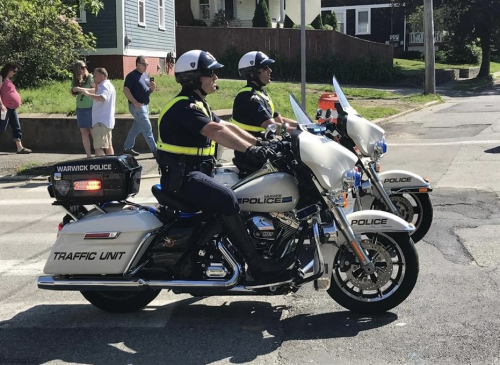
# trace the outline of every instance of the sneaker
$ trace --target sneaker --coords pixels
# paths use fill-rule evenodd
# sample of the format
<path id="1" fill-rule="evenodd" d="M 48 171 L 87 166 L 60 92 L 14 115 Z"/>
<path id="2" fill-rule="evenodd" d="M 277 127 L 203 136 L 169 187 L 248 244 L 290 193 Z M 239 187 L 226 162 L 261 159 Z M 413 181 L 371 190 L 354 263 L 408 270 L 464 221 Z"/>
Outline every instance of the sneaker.
<path id="1" fill-rule="evenodd" d="M 123 151 L 124 154 L 128 154 L 134 156 L 138 156 L 141 154 L 132 149 L 127 149 Z"/>

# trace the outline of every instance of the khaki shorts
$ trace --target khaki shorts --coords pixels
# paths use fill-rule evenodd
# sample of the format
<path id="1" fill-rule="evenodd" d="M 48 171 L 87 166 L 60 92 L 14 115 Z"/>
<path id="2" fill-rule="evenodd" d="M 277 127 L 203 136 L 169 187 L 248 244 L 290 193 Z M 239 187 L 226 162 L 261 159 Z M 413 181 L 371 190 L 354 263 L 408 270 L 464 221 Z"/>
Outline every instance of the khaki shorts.
<path id="1" fill-rule="evenodd" d="M 106 149 L 112 147 L 112 130 L 101 123 L 97 123 L 93 125 L 93 132 L 92 134 L 94 149 Z"/>

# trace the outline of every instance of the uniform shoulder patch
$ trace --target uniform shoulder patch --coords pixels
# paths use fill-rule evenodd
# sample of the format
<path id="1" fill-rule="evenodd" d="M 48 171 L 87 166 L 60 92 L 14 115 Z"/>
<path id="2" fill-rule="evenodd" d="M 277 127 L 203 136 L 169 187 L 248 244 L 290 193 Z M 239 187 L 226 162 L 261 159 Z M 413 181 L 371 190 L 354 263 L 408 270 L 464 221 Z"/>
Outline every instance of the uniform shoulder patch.
<path id="1" fill-rule="evenodd" d="M 260 99 L 258 95 L 255 94 L 251 96 L 250 100 L 253 101 L 259 102 L 260 100 Z"/>

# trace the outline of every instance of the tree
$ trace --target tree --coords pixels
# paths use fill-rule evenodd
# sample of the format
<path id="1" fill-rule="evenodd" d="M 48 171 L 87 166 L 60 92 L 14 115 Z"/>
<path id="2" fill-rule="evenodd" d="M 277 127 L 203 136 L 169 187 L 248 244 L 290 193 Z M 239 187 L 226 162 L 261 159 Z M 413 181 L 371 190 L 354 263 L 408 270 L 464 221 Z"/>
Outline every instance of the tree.
<path id="1" fill-rule="evenodd" d="M 334 29 L 332 30 L 337 30 L 337 20 L 336 16 L 334 12 L 328 14 L 324 17 L 323 24 L 325 25 L 329 25 Z"/>
<path id="2" fill-rule="evenodd" d="M 500 42 L 500 1 L 496 0 L 434 0 L 434 8 L 442 10 L 445 15 L 443 29 L 448 31 L 454 44 L 459 45 L 473 45 L 477 43 L 481 48 L 482 52 L 482 56 L 480 70 L 477 77 L 485 77 L 489 76 L 490 70 L 490 59 L 492 46 L 497 48 Z M 414 11 L 422 2 L 421 0 L 406 0 L 405 5 L 410 13 Z"/>
<path id="3" fill-rule="evenodd" d="M 0 22 L 0 65 L 12 61 L 18 63 L 20 71 L 16 77 L 16 83 L 21 87 L 35 86 L 44 81 L 69 78 L 71 65 L 86 52 L 95 49 L 95 37 L 91 34 L 84 34 L 79 24 L 75 21 L 76 11 L 79 11 L 79 6 L 73 1 L 50 0 L 0 0 L 0 7 L 2 11 Z M 83 0 L 83 6 L 95 15 L 102 7 L 102 2 L 95 0 Z"/>
<path id="4" fill-rule="evenodd" d="M 271 28 L 272 26 L 271 20 L 269 14 L 268 8 L 266 2 L 266 0 L 260 0 L 256 6 L 253 19 L 252 18 L 252 23 L 253 27 L 264 27 Z"/>

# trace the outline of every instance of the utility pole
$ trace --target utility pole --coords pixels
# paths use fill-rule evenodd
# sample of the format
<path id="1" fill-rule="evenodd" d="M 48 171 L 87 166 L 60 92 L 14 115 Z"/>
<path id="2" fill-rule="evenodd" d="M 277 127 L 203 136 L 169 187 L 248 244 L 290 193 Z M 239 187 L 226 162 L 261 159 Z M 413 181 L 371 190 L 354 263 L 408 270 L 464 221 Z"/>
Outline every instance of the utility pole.
<path id="1" fill-rule="evenodd" d="M 435 75 L 435 57 L 434 34 L 433 9 L 433 0 L 424 0 L 424 34 L 425 56 L 425 83 L 424 94 L 436 94 Z"/>
<path id="2" fill-rule="evenodd" d="M 301 0 L 301 105 L 304 110 L 306 109 L 306 95 L 305 91 L 306 77 L 306 43 L 305 20 L 305 0 Z"/>

